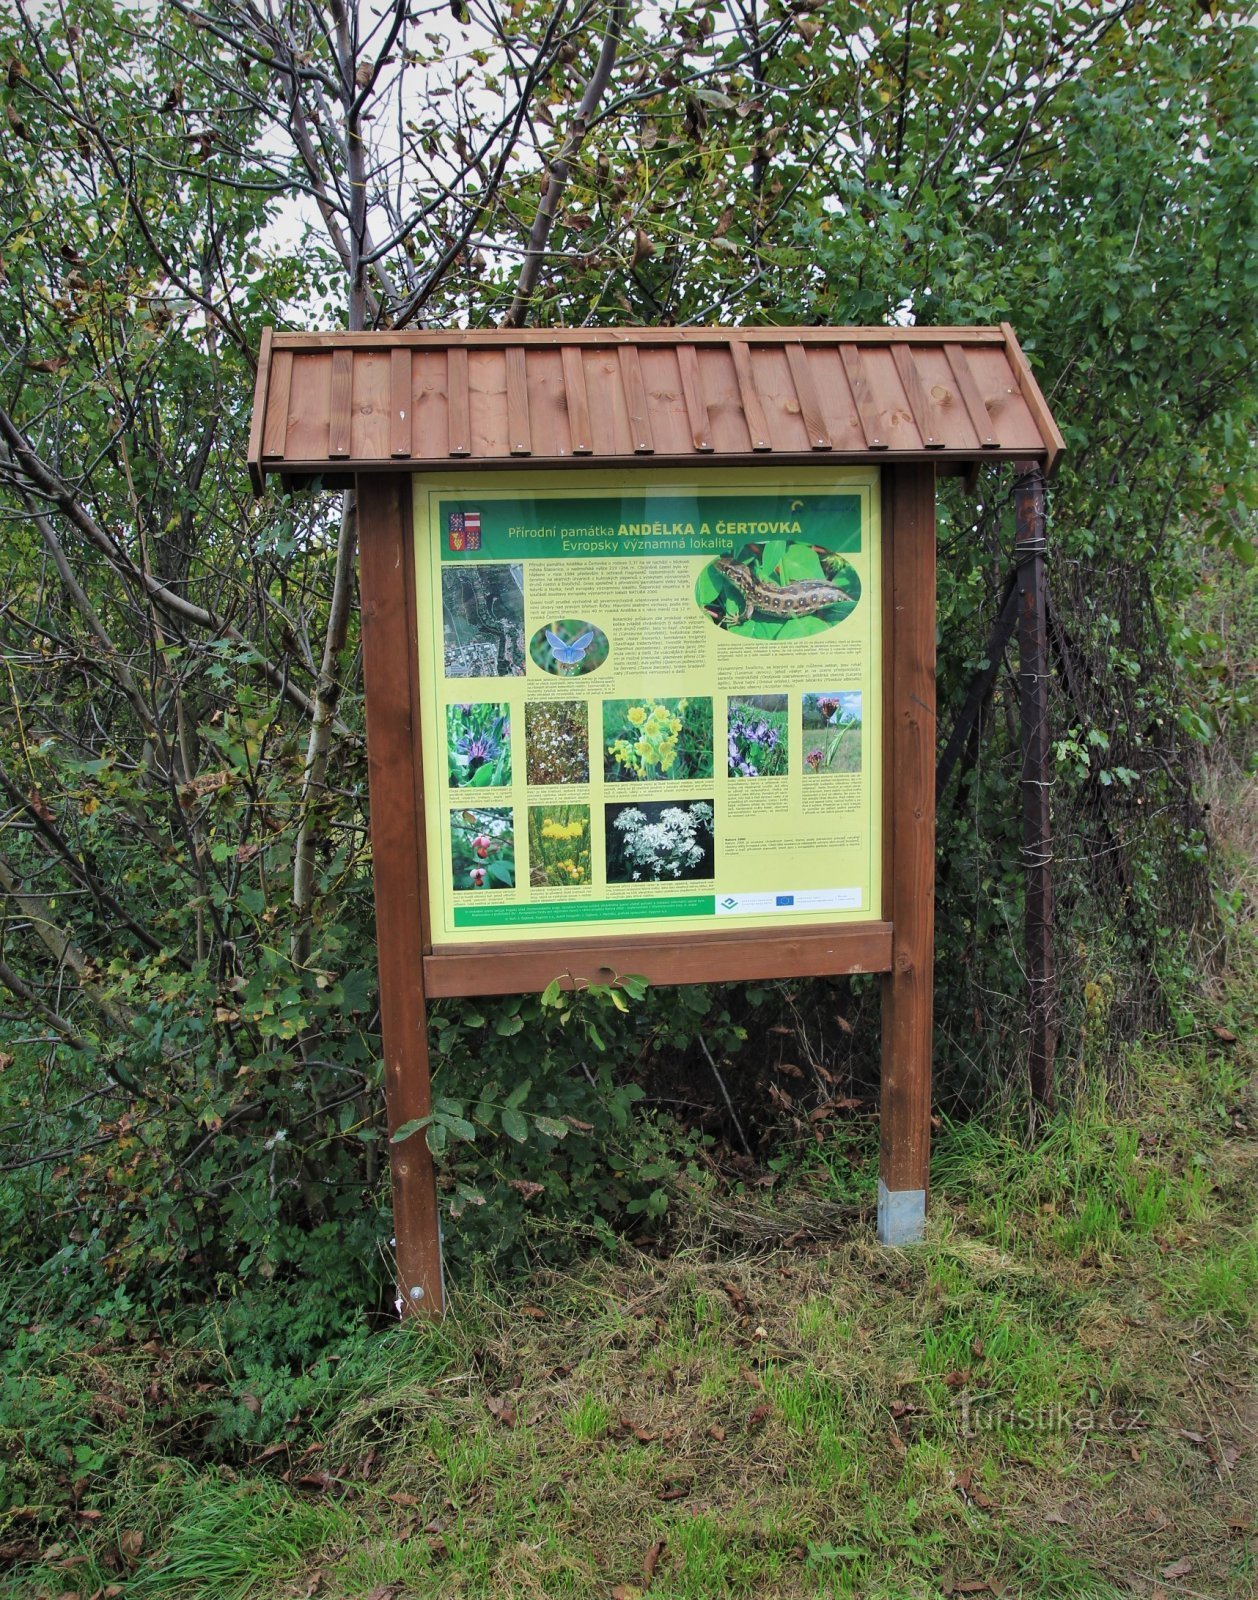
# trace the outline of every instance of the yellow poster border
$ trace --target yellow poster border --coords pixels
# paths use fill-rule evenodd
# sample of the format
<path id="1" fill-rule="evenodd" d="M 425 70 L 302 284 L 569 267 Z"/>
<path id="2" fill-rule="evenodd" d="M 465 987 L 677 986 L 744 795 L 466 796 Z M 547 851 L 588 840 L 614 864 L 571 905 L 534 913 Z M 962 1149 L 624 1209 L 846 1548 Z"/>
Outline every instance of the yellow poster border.
<path id="1" fill-rule="evenodd" d="M 883 742 L 883 584 L 882 469 L 876 466 L 811 466 L 726 468 L 703 472 L 688 468 L 538 470 L 450 471 L 411 474 L 419 701 L 423 749 L 424 843 L 432 953 L 474 953 L 478 947 L 561 945 L 613 937 L 638 941 L 656 935 L 774 936 L 877 922 L 882 912 Z M 447 784 L 444 707 L 455 698 L 442 690 L 448 680 L 466 684 L 471 695 L 485 698 L 500 692 L 505 703 L 522 710 L 528 677 L 445 680 L 440 589 L 442 528 L 437 525 L 437 507 L 441 499 L 483 504 L 522 499 L 576 499 L 618 494 L 648 498 L 656 492 L 692 496 L 697 500 L 742 492 L 851 492 L 860 496 L 864 618 L 861 682 L 868 695 L 863 706 L 862 903 L 859 908 L 781 911 L 772 915 L 656 915 L 456 928 L 452 854 L 447 817 L 454 807 Z M 508 800 L 495 797 L 522 819 L 530 802 L 520 760 Z M 593 793 L 602 783 L 588 789 L 591 814 L 599 810 Z M 517 893 L 523 887 L 517 851 Z M 528 891 L 515 904 L 534 903 Z"/>

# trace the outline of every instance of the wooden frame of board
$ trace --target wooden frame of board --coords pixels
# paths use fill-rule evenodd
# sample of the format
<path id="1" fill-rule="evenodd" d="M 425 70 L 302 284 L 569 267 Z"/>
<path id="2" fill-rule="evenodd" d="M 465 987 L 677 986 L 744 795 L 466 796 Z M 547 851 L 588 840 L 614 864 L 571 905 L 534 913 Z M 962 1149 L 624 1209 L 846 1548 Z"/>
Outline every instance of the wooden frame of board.
<path id="1" fill-rule="evenodd" d="M 930 1135 L 935 804 L 935 488 L 937 472 L 973 472 L 984 459 L 1037 463 L 1050 472 L 1065 447 L 1011 329 L 656 329 L 265 335 L 248 456 L 256 491 L 273 472 L 291 487 L 354 487 L 358 506 L 362 635 L 387 1121 L 390 1133 L 431 1113 L 427 1001 L 440 996 L 540 991 L 557 977 L 588 981 L 609 970 L 667 984 L 878 973 L 882 983 L 881 1137 L 877 1232 L 885 1244 L 919 1239 L 925 1217 Z M 880 918 L 830 927 L 582 938 L 576 934 L 458 951 L 433 949 L 428 917 L 412 483 L 417 470 L 529 466 L 618 467 L 628 479 L 659 462 L 694 466 L 863 463 L 881 468 L 883 801 Z M 423 1136 L 390 1144 L 398 1292 L 403 1314 L 439 1315 L 444 1307 L 436 1173 Z"/>

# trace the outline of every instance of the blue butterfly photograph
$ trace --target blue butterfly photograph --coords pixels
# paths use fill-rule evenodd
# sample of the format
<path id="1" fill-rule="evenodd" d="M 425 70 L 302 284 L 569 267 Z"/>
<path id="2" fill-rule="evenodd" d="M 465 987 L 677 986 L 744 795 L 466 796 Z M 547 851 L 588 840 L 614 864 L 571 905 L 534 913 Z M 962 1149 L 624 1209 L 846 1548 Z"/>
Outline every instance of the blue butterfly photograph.
<path id="1" fill-rule="evenodd" d="M 531 658 L 538 667 L 552 675 L 570 677 L 592 673 L 604 664 L 609 654 L 609 642 L 605 633 L 593 623 L 582 619 L 557 619 L 536 631 L 530 640 L 529 649 Z"/>

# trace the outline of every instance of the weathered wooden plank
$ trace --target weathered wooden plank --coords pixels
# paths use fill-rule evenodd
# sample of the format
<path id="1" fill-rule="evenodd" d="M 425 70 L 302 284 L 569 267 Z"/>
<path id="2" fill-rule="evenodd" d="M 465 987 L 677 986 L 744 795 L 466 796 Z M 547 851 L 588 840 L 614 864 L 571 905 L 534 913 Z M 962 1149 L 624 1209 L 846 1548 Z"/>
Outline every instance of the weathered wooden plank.
<path id="1" fill-rule="evenodd" d="M 314 354 L 293 355 L 285 452 L 285 460 L 316 458 L 326 467 L 329 432 L 330 360 Z"/>
<path id="2" fill-rule="evenodd" d="M 1022 399 L 1030 413 L 1039 434 L 1048 447 L 1045 476 L 1050 477 L 1066 448 L 1064 439 L 1057 427 L 1032 370 L 1009 323 L 1001 323 L 1001 330 L 1006 337 L 1005 353 L 1020 389 Z"/>
<path id="3" fill-rule="evenodd" d="M 391 351 L 367 351 L 355 355 L 352 384 L 350 454 L 355 461 L 389 461 L 391 421 Z"/>
<path id="4" fill-rule="evenodd" d="M 386 1108 L 390 1132 L 431 1112 L 425 993 L 416 959 L 424 944 L 421 917 L 423 851 L 418 826 L 420 795 L 413 738 L 416 637 L 412 585 L 406 582 L 409 478 L 398 475 L 359 477 L 357 487 L 360 542 L 360 582 L 372 840 Z M 440 1316 L 444 1306 L 434 1165 L 422 1133 L 388 1146 L 392 1177 L 398 1298 L 403 1314 Z"/>
<path id="5" fill-rule="evenodd" d="M 974 455 L 981 447 L 947 358 L 946 347 L 917 345 L 901 347 L 911 351 L 915 368 L 930 407 L 934 427 L 946 452 L 961 451 Z"/>
<path id="6" fill-rule="evenodd" d="M 999 438 L 1002 451 L 1040 449 L 1046 456 L 1048 448 L 1022 394 L 1018 378 L 1010 364 L 1006 351 L 986 347 L 967 352 L 967 359 L 977 387 L 992 418 L 992 428 Z"/>
<path id="7" fill-rule="evenodd" d="M 988 409 L 976 383 L 964 350 L 959 346 L 949 346 L 946 351 L 947 360 L 959 393 L 976 434 L 981 449 L 994 450 L 1000 448 Z"/>
<path id="8" fill-rule="evenodd" d="M 858 348 L 846 346 L 841 346 L 841 356 L 864 436 L 866 447 L 871 450 L 883 450 L 887 443 L 861 352 Z"/>
<path id="9" fill-rule="evenodd" d="M 693 344 L 682 344 L 677 346 L 677 355 L 682 391 L 690 426 L 693 444 L 696 451 L 707 453 L 713 450 L 711 425 L 701 383 L 697 356 Z"/>
<path id="10" fill-rule="evenodd" d="M 638 455 L 653 454 L 654 448 L 648 412 L 647 400 L 638 351 L 633 344 L 620 345 L 618 352 L 620 373 L 633 452 Z"/>
<path id="11" fill-rule="evenodd" d="M 753 452 L 766 452 L 772 449 L 771 439 L 754 378 L 750 353 L 746 342 L 739 339 L 730 339 L 729 350 L 732 360 L 742 408 Z"/>
<path id="12" fill-rule="evenodd" d="M 658 985 L 885 972 L 891 965 L 892 933 L 889 923 L 871 922 L 821 930 L 767 930 L 753 940 L 744 935 L 658 935 L 650 938 L 592 939 L 573 943 L 477 945 L 474 950 L 437 949 L 423 959 L 425 989 L 431 997 L 535 992 L 558 976 L 595 981 L 600 971 L 639 975 Z"/>
<path id="13" fill-rule="evenodd" d="M 568 413 L 565 400 L 565 385 L 561 350 L 550 347 L 542 347 L 529 350 L 527 361 L 530 438 L 533 458 L 567 457 L 571 455 L 571 439 Z"/>
<path id="14" fill-rule="evenodd" d="M 255 378 L 253 410 L 251 416 L 246 458 L 255 494 L 261 494 L 263 486 L 263 474 L 261 468 L 263 445 L 263 431 L 266 412 L 270 371 L 273 331 L 269 326 L 263 329 Z"/>
<path id="15" fill-rule="evenodd" d="M 810 351 L 810 370 L 813 375 L 819 404 L 835 451 L 848 454 L 865 451 L 865 438 L 838 345 L 813 345 Z"/>
<path id="16" fill-rule="evenodd" d="M 786 357 L 811 448 L 817 451 L 830 451 L 833 445 L 810 369 L 806 345 L 788 342 L 785 346 Z"/>
<path id="17" fill-rule="evenodd" d="M 733 360 L 728 346 L 700 346 L 696 351 L 702 391 L 710 421 L 714 457 L 751 457 L 751 441 L 741 403 Z"/>
<path id="18" fill-rule="evenodd" d="M 448 454 L 453 457 L 465 457 L 471 454 L 470 396 L 468 350 L 462 345 L 450 345 L 446 355 L 447 369 L 446 388 L 447 398 Z"/>
<path id="19" fill-rule="evenodd" d="M 938 431 L 931 402 L 924 387 L 910 346 L 903 344 L 891 345 L 893 359 L 921 442 L 927 450 L 943 449 L 945 442 Z"/>
<path id="20" fill-rule="evenodd" d="M 518 345 L 510 345 L 505 348 L 507 415 L 507 436 L 510 455 L 515 456 L 529 456 L 533 450 L 530 422 L 530 410 L 525 347 Z"/>
<path id="21" fill-rule="evenodd" d="M 445 351 L 425 349 L 414 353 L 411 419 L 411 456 L 418 460 L 438 460 L 449 455 L 447 384 L 448 366 Z"/>
<path id="22" fill-rule="evenodd" d="M 290 351 L 280 351 L 274 355 L 271 365 L 271 378 L 263 437 L 262 453 L 263 459 L 280 459 L 285 455 L 287 441 L 292 371 L 294 356 Z"/>
<path id="23" fill-rule="evenodd" d="M 469 352 L 469 386 L 471 422 L 471 456 L 477 460 L 511 459 L 508 432 L 507 386 L 507 367 L 504 347 L 490 349 L 480 348 Z"/>
<path id="24" fill-rule="evenodd" d="M 811 444 L 785 350 L 781 345 L 771 346 L 757 346 L 751 357 L 754 369 L 756 389 L 763 409 L 770 444 L 775 458 L 795 454 L 811 454 Z"/>
<path id="25" fill-rule="evenodd" d="M 583 358 L 580 345 L 566 343 L 562 348 L 562 358 L 565 399 L 569 418 L 572 454 L 578 456 L 591 454 L 593 446 Z"/>
<path id="26" fill-rule="evenodd" d="M 584 355 L 587 392 L 591 408 L 591 425 L 594 454 L 616 457 L 632 457 L 633 442 L 624 390 L 620 377 L 618 349 L 613 347 L 593 350 Z"/>
<path id="27" fill-rule="evenodd" d="M 616 346 L 627 342 L 646 344 L 728 345 L 732 342 L 782 344 L 784 331 L 779 327 L 731 328 L 717 326 L 694 328 L 658 327 L 510 330 L 510 341 L 526 345 Z M 952 343 L 1005 346 L 1007 337 L 1001 326 L 959 327 L 791 327 L 790 340 L 829 346 L 837 343 L 887 345 L 900 342 L 929 344 Z M 500 329 L 451 329 L 378 331 L 363 334 L 327 333 L 275 333 L 275 348 L 330 348 L 348 342 L 386 349 L 398 345 L 471 348 L 500 345 L 505 337 Z"/>
<path id="28" fill-rule="evenodd" d="M 352 401 L 354 353 L 351 349 L 339 348 L 332 353 L 328 454 L 333 459 L 349 457 L 352 429 Z"/>
<path id="29" fill-rule="evenodd" d="M 930 464 L 893 469 L 885 498 L 884 549 L 889 557 L 884 572 L 885 708 L 884 859 L 887 871 L 882 910 L 893 926 L 892 968 L 883 981 L 880 1176 L 883 1189 L 893 1196 L 925 1197 L 928 1179 L 931 1089 L 933 987 L 935 704 L 935 476 Z"/>
<path id="30" fill-rule="evenodd" d="M 649 344 L 640 350 L 641 373 L 647 400 L 650 434 L 656 458 L 675 457 L 692 458 L 694 451 L 690 423 L 684 400 L 676 347 Z"/>
<path id="31" fill-rule="evenodd" d="M 396 347 L 391 351 L 390 374 L 390 457 L 395 458 L 409 458 L 412 447 L 412 353 L 405 348 Z"/>

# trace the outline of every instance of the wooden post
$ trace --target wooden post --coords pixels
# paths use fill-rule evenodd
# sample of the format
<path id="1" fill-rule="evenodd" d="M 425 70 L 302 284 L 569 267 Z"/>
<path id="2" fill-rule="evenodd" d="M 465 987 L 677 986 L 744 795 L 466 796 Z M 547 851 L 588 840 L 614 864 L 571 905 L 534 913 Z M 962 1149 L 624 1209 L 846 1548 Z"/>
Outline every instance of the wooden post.
<path id="1" fill-rule="evenodd" d="M 409 475 L 357 476 L 361 605 L 372 840 L 387 1121 L 390 1135 L 404 1123 L 431 1113 L 431 1095 L 422 954 L 425 947 L 423 873 L 423 806 L 417 778 L 418 655 L 410 479 Z M 390 1147 L 399 1315 L 440 1316 L 445 1308 L 434 1165 L 422 1131 Z"/>
<path id="2" fill-rule="evenodd" d="M 1046 562 L 1045 483 L 1038 463 L 1018 467 L 1015 490 L 1022 771 L 1023 860 L 1026 876 L 1025 944 L 1029 997 L 1029 1038 L 1028 1061 L 1031 1096 L 1035 1102 L 1050 1108 L 1053 1100 L 1053 1071 L 1057 1032 L 1052 933 L 1052 859 L 1048 711 L 1049 667 Z"/>
<path id="3" fill-rule="evenodd" d="M 883 1244 L 900 1245 L 922 1238 L 928 1182 L 932 1062 L 936 716 L 935 711 L 935 478 L 933 465 L 887 468 L 883 496 L 884 602 L 884 790 L 883 915 L 892 922 L 892 969 L 882 983 L 881 1137 L 877 1235 Z"/>

